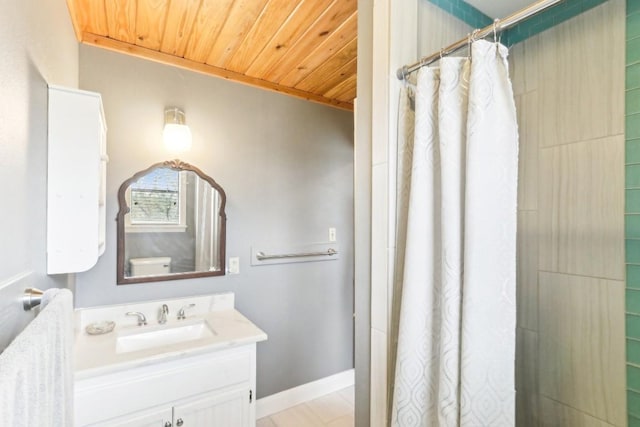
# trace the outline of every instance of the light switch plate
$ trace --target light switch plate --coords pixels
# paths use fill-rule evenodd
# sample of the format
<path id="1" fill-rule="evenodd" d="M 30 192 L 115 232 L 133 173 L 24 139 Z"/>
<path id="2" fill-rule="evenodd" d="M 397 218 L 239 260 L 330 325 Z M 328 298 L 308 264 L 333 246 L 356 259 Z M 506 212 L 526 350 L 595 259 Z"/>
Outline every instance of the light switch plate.
<path id="1" fill-rule="evenodd" d="M 228 274 L 239 274 L 239 257 L 230 257 L 228 261 L 228 268 L 227 270 Z"/>

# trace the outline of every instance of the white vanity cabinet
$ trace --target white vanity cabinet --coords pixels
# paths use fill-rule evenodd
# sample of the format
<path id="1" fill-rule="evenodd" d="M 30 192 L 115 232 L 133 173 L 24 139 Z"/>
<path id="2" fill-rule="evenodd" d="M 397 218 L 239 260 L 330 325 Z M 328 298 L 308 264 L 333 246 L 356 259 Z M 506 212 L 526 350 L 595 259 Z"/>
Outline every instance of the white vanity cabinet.
<path id="1" fill-rule="evenodd" d="M 138 413 L 130 415 L 121 419 L 111 420 L 104 423 L 99 423 L 94 425 L 103 426 L 134 427 L 171 427 L 174 425 L 173 421 L 172 408 L 157 408 L 150 411 L 146 411 L 142 413 Z"/>
<path id="2" fill-rule="evenodd" d="M 231 390 L 225 393 L 213 393 L 183 404 L 174 406 L 173 411 L 173 421 L 175 426 L 199 426 L 212 426 L 216 425 L 223 426 L 247 426 L 251 425 L 249 421 L 250 417 L 250 406 L 252 403 L 252 391 L 241 388 L 236 390 Z M 255 419 L 252 424 L 255 425 Z"/>
<path id="3" fill-rule="evenodd" d="M 48 135 L 47 228 L 47 273 L 52 274 L 69 273 L 85 271 L 94 266 L 98 258 L 105 251 L 105 199 L 107 154 L 106 149 L 106 127 L 100 94 L 50 85 L 48 93 Z"/>
<path id="4" fill-rule="evenodd" d="M 112 420 L 99 426 L 138 427 L 150 427 L 154 426 L 171 427 L 175 426 L 179 427 L 198 426 L 206 427 L 211 426 L 234 426 L 243 427 L 254 425 L 249 422 L 249 402 L 247 390 L 241 389 L 221 393 L 217 392 L 208 393 L 201 397 L 192 399 L 183 403 L 176 404 L 171 408 L 161 408 L 139 415 L 135 415 L 131 418 Z"/>
<path id="5" fill-rule="evenodd" d="M 176 427 L 200 426 L 204 427 L 213 426 L 246 427 L 255 424 L 255 420 L 250 425 L 250 406 L 247 389 L 241 387 L 240 389 L 224 392 L 216 392 L 206 393 L 202 396 L 189 399 L 182 403 L 177 403 L 170 407 L 162 407 L 129 415 L 97 424 L 98 426 L 137 427 Z"/>
<path id="6" fill-rule="evenodd" d="M 76 310 L 74 409 L 76 426 L 179 427 L 255 427 L 256 354 L 257 343 L 267 339 L 267 334 L 234 308 L 235 300 L 232 291 L 215 294 L 82 309 Z M 87 326 L 111 318 L 117 323 L 112 332 L 96 335 L 88 335 Z M 158 323 L 151 315 L 166 306 L 170 315 L 163 324 Z M 147 313 L 149 323 L 141 326 L 128 312 Z M 181 319 L 177 315 L 185 307 L 189 307 L 187 319 Z M 189 335 L 189 331 L 197 331 L 197 335 Z"/>
<path id="7" fill-rule="evenodd" d="M 138 367 L 76 381 L 75 388 L 75 400 L 76 426 L 127 427 L 244 427 L 255 426 L 255 357 L 256 343 L 155 363 L 150 362 Z"/>

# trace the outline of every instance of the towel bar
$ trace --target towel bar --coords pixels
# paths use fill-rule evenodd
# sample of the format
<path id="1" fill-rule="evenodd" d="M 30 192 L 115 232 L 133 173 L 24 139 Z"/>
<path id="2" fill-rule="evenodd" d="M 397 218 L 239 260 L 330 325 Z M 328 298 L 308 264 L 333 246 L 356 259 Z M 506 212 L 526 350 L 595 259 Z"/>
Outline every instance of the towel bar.
<path id="1" fill-rule="evenodd" d="M 43 291 L 36 288 L 27 288 L 24 292 L 22 299 L 23 303 L 23 308 L 25 311 L 29 311 L 35 307 L 39 306 L 42 300 Z"/>
<path id="2" fill-rule="evenodd" d="M 329 248 L 327 251 L 319 252 L 294 253 L 292 254 L 280 254 L 268 255 L 261 251 L 256 253 L 256 257 L 259 261 L 272 259 L 289 258 L 305 257 L 320 256 L 332 256 L 338 253 L 335 249 Z"/>

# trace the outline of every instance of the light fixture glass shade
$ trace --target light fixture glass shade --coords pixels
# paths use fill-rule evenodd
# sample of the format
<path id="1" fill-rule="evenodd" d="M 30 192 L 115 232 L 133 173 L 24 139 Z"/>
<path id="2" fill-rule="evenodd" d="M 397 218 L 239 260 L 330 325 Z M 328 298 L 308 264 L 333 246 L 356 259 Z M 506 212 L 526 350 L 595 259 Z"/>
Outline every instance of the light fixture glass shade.
<path id="1" fill-rule="evenodd" d="M 163 133 L 163 140 L 167 149 L 173 152 L 183 152 L 191 149 L 192 139 L 190 128 L 185 124 L 185 115 L 183 111 L 177 108 L 170 108 L 165 110 L 165 121 Z"/>

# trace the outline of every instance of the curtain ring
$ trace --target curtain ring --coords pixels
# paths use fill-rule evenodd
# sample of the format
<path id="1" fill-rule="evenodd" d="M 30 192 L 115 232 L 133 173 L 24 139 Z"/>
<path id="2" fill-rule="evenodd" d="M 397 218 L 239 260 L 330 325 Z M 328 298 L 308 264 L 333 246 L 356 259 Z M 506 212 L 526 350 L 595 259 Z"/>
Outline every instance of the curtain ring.
<path id="1" fill-rule="evenodd" d="M 476 41 L 476 37 L 477 35 L 480 31 L 480 29 L 474 29 L 473 32 L 468 35 L 468 57 L 471 58 L 472 56 L 472 43 Z"/>
<path id="2" fill-rule="evenodd" d="M 441 48 L 439 52 L 439 56 L 440 60 L 442 60 L 444 55 L 443 52 L 444 52 L 444 48 Z"/>
<path id="3" fill-rule="evenodd" d="M 500 23 L 500 19 L 496 18 L 493 23 L 493 30 L 494 42 L 496 43 L 500 43 L 501 39 L 501 32 L 499 37 L 498 35 L 498 24 Z"/>

